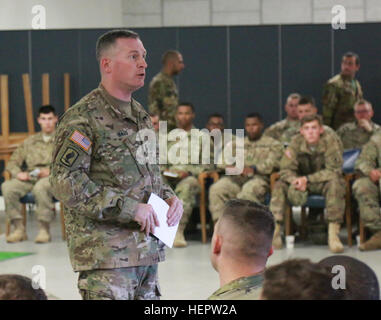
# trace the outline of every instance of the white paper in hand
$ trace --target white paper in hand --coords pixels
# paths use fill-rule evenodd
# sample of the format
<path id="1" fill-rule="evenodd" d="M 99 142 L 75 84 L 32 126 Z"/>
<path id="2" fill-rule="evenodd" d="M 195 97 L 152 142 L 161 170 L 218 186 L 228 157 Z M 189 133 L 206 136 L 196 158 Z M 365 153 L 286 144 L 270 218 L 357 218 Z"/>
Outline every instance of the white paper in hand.
<path id="1" fill-rule="evenodd" d="M 178 228 L 178 224 L 170 228 L 167 223 L 167 214 L 169 206 L 166 202 L 155 194 L 151 193 L 148 203 L 152 206 L 159 220 L 160 226 L 155 228 L 153 235 L 160 239 L 161 241 L 169 247 L 172 248 L 176 233 Z"/>

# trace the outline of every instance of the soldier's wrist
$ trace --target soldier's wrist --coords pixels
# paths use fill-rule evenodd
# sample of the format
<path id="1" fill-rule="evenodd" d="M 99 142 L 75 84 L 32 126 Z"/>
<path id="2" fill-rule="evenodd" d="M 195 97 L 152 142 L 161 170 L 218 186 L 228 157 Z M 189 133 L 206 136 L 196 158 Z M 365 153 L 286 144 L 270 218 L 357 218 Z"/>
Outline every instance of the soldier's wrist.
<path id="1" fill-rule="evenodd" d="M 135 219 L 136 211 L 137 207 L 139 203 L 138 201 L 127 197 L 123 199 L 125 200 L 119 199 L 117 203 L 117 204 L 120 209 L 120 213 L 118 219 L 121 223 L 127 223 L 132 221 Z"/>

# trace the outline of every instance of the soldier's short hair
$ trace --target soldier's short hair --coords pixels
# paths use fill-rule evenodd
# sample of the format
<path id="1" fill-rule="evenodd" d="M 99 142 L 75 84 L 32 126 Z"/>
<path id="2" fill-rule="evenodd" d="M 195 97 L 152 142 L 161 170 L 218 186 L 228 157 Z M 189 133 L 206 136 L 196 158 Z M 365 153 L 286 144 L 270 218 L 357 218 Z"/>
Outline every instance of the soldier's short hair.
<path id="1" fill-rule="evenodd" d="M 175 50 L 167 50 L 162 56 L 161 61 L 163 65 L 166 65 L 171 59 L 178 58 L 178 56 L 180 53 L 179 51 Z"/>
<path id="2" fill-rule="evenodd" d="M 222 118 L 220 119 L 224 120 L 224 118 L 222 114 L 218 113 L 212 113 L 214 114 L 210 114 L 208 117 L 208 122 L 209 122 L 211 118 Z"/>
<path id="3" fill-rule="evenodd" d="M 0 300 L 47 300 L 47 297 L 45 293 L 42 288 L 36 289 L 33 288 L 31 279 L 27 277 L 21 275 L 13 274 L 4 274 L 0 276 Z"/>
<path id="4" fill-rule="evenodd" d="M 316 106 L 315 99 L 311 96 L 305 95 L 307 96 L 302 96 L 300 99 L 298 104 L 301 105 L 312 104 L 310 105 Z"/>
<path id="5" fill-rule="evenodd" d="M 150 117 L 154 117 L 159 116 L 159 114 L 155 112 L 150 112 L 148 113 Z"/>
<path id="6" fill-rule="evenodd" d="M 112 30 L 105 33 L 99 37 L 96 43 L 96 57 L 99 62 L 104 51 L 108 50 L 111 46 L 115 45 L 116 40 L 120 38 L 127 38 L 138 39 L 139 35 L 135 32 L 131 30 L 119 29 L 114 29 L 116 30 Z"/>
<path id="7" fill-rule="evenodd" d="M 301 99 L 301 95 L 298 93 L 292 93 L 290 94 L 289 94 L 286 100 L 286 102 L 287 102 L 292 99 L 299 99 L 299 100 Z"/>
<path id="8" fill-rule="evenodd" d="M 359 65 L 360 63 L 360 59 L 358 54 L 351 51 L 349 51 L 345 53 L 344 54 L 342 58 L 351 57 L 355 57 L 355 61 L 356 65 Z"/>
<path id="9" fill-rule="evenodd" d="M 252 118 L 256 118 L 262 123 L 263 123 L 263 119 L 261 115 L 262 114 L 260 114 L 256 112 L 252 112 L 252 113 L 247 114 L 245 118 L 245 119 Z"/>
<path id="10" fill-rule="evenodd" d="M 53 113 L 55 116 L 56 114 L 55 108 L 51 105 L 44 105 L 40 107 L 38 111 L 38 115 L 40 116 L 40 114 L 46 114 Z"/>
<path id="11" fill-rule="evenodd" d="M 346 282 L 352 286 L 348 289 L 354 289 L 349 291 L 351 301 L 352 300 L 380 300 L 380 290 L 378 281 L 377 277 L 375 273 L 368 265 L 361 261 L 352 257 L 339 255 L 335 255 L 323 259 L 317 264 L 328 267 L 332 270 L 333 267 L 339 265 L 344 267 L 346 276 Z"/>
<path id="12" fill-rule="evenodd" d="M 307 259 L 291 259 L 277 265 L 269 267 L 264 274 L 264 281 L 263 285 L 262 298 L 268 300 L 348 300 L 347 290 L 338 290 L 333 288 L 332 284 L 332 280 L 335 275 L 331 271 L 328 267 L 322 266 Z"/>
<path id="13" fill-rule="evenodd" d="M 360 105 L 368 105 L 370 109 L 373 109 L 372 104 L 368 101 L 364 99 L 361 99 L 359 100 L 355 103 L 354 108 L 356 111 L 356 107 Z"/>
<path id="14" fill-rule="evenodd" d="M 219 219 L 219 225 L 226 223 L 228 228 L 233 232 L 240 237 L 240 241 L 234 243 L 235 249 L 234 253 L 247 259 L 251 259 L 257 257 L 267 258 L 268 254 L 271 249 L 274 230 L 274 219 L 273 215 L 266 206 L 248 200 L 238 199 L 233 199 L 226 202 L 222 215 Z"/>
<path id="15" fill-rule="evenodd" d="M 186 106 L 190 107 L 193 113 L 195 112 L 195 110 L 194 105 L 190 102 L 180 102 L 176 107 L 176 112 L 180 106 Z"/>
<path id="16" fill-rule="evenodd" d="M 323 126 L 323 121 L 321 116 L 317 114 L 312 114 L 314 115 L 308 115 L 302 118 L 301 121 L 301 126 L 302 126 L 306 123 L 314 121 L 318 121 L 319 125 L 322 126 Z"/>

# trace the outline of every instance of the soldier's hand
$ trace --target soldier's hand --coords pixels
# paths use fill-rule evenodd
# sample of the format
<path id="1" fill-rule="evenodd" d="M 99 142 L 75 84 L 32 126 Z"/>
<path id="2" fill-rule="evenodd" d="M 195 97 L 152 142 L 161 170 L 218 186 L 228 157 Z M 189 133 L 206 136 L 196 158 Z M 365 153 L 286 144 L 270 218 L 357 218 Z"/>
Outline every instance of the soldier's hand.
<path id="1" fill-rule="evenodd" d="M 21 181 L 26 181 L 30 180 L 30 177 L 28 172 L 21 172 L 17 174 L 16 178 Z"/>
<path id="2" fill-rule="evenodd" d="M 360 119 L 358 122 L 360 127 L 364 128 L 367 132 L 372 132 L 373 130 L 372 126 L 371 125 L 370 121 L 369 121 L 366 119 Z"/>
<path id="3" fill-rule="evenodd" d="M 139 223 L 141 227 L 140 231 L 145 231 L 145 232 L 147 236 L 150 232 L 153 233 L 155 228 L 155 227 L 160 225 L 157 216 L 152 207 L 150 204 L 138 204 L 138 205 L 135 212 L 135 216 L 134 220 L 138 223 Z"/>
<path id="4" fill-rule="evenodd" d="M 185 171 L 177 171 L 175 172 L 179 175 L 179 179 L 183 179 L 189 176 L 189 173 Z"/>
<path id="5" fill-rule="evenodd" d="M 370 172 L 369 176 L 371 180 L 375 183 L 377 183 L 381 177 L 381 173 L 378 169 L 374 169 Z"/>
<path id="6" fill-rule="evenodd" d="M 298 178 L 293 181 L 293 185 L 295 186 L 295 189 L 304 192 L 306 190 L 307 186 L 307 178 L 303 176 Z"/>
<path id="7" fill-rule="evenodd" d="M 50 173 L 50 172 L 49 168 L 44 168 L 42 169 L 41 169 L 39 174 L 38 177 L 41 178 L 48 177 Z"/>
<path id="8" fill-rule="evenodd" d="M 170 207 L 167 213 L 167 220 L 168 226 L 175 226 L 180 222 L 183 212 L 183 208 L 182 201 L 180 200 L 175 196 L 166 200 L 165 200 Z"/>
<path id="9" fill-rule="evenodd" d="M 243 171 L 242 171 L 241 175 L 246 177 L 247 176 L 253 176 L 254 174 L 254 169 L 250 167 L 244 167 Z"/>

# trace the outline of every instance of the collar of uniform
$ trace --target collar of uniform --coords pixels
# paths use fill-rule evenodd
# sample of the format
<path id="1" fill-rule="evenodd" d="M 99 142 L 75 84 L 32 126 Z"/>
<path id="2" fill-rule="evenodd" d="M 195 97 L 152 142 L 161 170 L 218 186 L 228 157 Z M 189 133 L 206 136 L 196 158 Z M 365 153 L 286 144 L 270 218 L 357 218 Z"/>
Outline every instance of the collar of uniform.
<path id="1" fill-rule="evenodd" d="M 247 143 L 254 144 L 261 140 L 263 136 L 263 132 L 262 132 L 259 138 L 258 138 L 254 140 L 250 140 L 248 136 L 246 136 L 244 142 Z"/>
<path id="2" fill-rule="evenodd" d="M 302 145 L 301 143 L 300 151 L 304 153 L 313 154 L 314 152 L 318 152 L 319 153 L 324 152 L 324 144 L 322 140 L 322 136 L 324 135 L 321 135 L 318 143 L 316 146 L 316 148 L 313 153 L 308 146 L 308 145 L 305 139 L 303 137 Z"/>
<path id="3" fill-rule="evenodd" d="M 34 135 L 35 142 L 36 141 L 40 141 L 44 142 L 43 137 L 43 132 L 41 131 L 37 133 Z"/>
<path id="4" fill-rule="evenodd" d="M 345 76 L 347 75 L 340 74 L 341 79 L 345 82 L 349 81 L 350 83 L 352 80 L 355 81 L 355 78 L 352 79 L 350 76 Z"/>
<path id="5" fill-rule="evenodd" d="M 99 88 L 103 96 L 110 105 L 111 109 L 119 116 L 130 119 L 136 123 L 137 123 L 137 119 L 135 115 L 133 114 L 134 109 L 133 104 L 134 104 L 134 100 L 128 101 L 129 102 L 120 100 L 113 96 L 109 94 L 102 84 L 101 85 L 100 83 Z"/>
<path id="6" fill-rule="evenodd" d="M 230 291 L 235 288 L 250 288 L 252 287 L 261 285 L 263 281 L 263 272 L 247 277 L 242 277 L 234 280 L 226 284 L 216 291 L 216 292 L 212 294 L 217 296 L 226 292 Z"/>
<path id="7" fill-rule="evenodd" d="M 167 74 L 162 71 L 160 73 L 162 77 L 166 78 L 170 80 L 173 80 L 173 78 Z"/>

